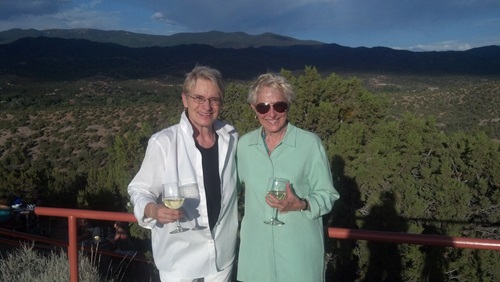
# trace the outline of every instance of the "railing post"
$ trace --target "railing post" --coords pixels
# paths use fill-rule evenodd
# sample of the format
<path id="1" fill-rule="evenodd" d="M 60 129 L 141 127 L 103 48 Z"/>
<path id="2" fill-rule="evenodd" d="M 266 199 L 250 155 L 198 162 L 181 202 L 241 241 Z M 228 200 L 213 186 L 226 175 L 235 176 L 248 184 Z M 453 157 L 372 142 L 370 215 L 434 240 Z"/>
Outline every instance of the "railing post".
<path id="1" fill-rule="evenodd" d="M 71 215 L 68 218 L 68 237 L 69 242 L 68 249 L 69 264 L 70 270 L 70 282 L 78 282 L 79 278 L 78 263 L 78 251 L 77 232 L 76 217 Z"/>

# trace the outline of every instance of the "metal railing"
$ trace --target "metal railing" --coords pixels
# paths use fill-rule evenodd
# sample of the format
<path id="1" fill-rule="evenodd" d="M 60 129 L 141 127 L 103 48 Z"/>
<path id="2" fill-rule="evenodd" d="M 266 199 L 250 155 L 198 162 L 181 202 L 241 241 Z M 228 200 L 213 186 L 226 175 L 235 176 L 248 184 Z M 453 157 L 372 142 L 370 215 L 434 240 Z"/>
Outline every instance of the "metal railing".
<path id="1" fill-rule="evenodd" d="M 53 208 L 47 207 L 35 207 L 35 214 L 43 216 L 67 217 L 68 221 L 68 255 L 70 270 L 70 282 L 77 282 L 79 278 L 78 271 L 78 252 L 77 229 L 77 219 L 82 218 L 98 220 L 120 221 L 127 222 L 137 222 L 133 214 L 127 213 L 87 210 L 73 209 Z"/>
<path id="2" fill-rule="evenodd" d="M 328 234 L 330 238 L 344 239 L 361 240 L 385 242 L 400 244 L 412 244 L 438 246 L 458 248 L 478 249 L 489 250 L 500 250 L 500 240 L 456 237 L 442 235 L 420 234 L 413 234 L 393 232 L 367 230 L 335 228 L 328 228 Z"/>
<path id="3" fill-rule="evenodd" d="M 463 248 L 491 250 L 500 250 L 500 240 L 484 239 L 445 236 L 441 235 L 415 234 L 367 230 L 336 228 L 328 228 L 328 235 L 330 238 L 387 242 L 399 244 L 414 244 Z M 70 282 L 78 282 L 78 264 L 77 219 L 80 218 L 99 220 L 122 221 L 127 222 L 137 222 L 133 214 L 127 213 L 86 210 L 42 207 L 36 207 L 34 212 L 38 215 L 47 216 L 64 217 L 68 217 L 68 237 L 69 241 L 68 250 L 68 254 L 70 266 Z"/>

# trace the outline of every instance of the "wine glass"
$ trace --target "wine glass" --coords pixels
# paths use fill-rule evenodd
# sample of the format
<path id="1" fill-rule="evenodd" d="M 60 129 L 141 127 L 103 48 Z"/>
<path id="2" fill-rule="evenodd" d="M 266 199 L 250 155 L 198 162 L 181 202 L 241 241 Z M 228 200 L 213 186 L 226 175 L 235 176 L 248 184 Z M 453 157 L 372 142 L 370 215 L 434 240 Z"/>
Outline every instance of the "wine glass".
<path id="1" fill-rule="evenodd" d="M 208 227 L 199 225 L 198 221 L 199 213 L 198 209 L 200 202 L 200 198 L 199 189 L 197 183 L 190 183 L 188 184 L 182 184 L 181 188 L 183 192 L 185 199 L 183 207 L 186 217 L 190 220 L 194 219 L 195 223 L 195 227 L 192 228 L 192 230 L 202 230 Z"/>
<path id="2" fill-rule="evenodd" d="M 179 187 L 179 183 L 175 182 L 163 184 L 163 202 L 168 208 L 173 209 L 180 209 L 184 202 L 184 197 L 181 192 L 183 191 Z M 177 228 L 170 232 L 172 234 L 184 232 L 190 229 L 182 227 L 179 220 L 177 220 Z"/>
<path id="3" fill-rule="evenodd" d="M 270 178 L 269 181 L 267 193 L 269 196 L 269 194 L 273 195 L 279 200 L 283 200 L 286 196 L 286 188 L 288 183 L 289 185 L 289 181 L 288 179 L 280 178 Z M 277 208 L 273 208 L 273 214 L 271 219 L 267 221 L 264 221 L 264 223 L 277 226 L 284 225 L 285 223 L 277 219 L 277 216 L 278 212 Z"/>

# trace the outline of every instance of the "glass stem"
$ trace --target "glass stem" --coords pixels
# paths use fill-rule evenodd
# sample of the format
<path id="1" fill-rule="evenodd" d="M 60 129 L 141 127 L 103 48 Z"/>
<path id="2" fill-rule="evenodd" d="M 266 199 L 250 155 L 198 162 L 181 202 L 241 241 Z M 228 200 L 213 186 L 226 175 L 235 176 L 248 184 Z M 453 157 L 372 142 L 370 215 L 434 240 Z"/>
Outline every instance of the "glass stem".
<path id="1" fill-rule="evenodd" d="M 274 212 L 272 213 L 274 213 L 272 221 L 273 219 L 273 221 L 277 220 L 277 216 L 278 212 L 277 208 L 274 208 Z"/>

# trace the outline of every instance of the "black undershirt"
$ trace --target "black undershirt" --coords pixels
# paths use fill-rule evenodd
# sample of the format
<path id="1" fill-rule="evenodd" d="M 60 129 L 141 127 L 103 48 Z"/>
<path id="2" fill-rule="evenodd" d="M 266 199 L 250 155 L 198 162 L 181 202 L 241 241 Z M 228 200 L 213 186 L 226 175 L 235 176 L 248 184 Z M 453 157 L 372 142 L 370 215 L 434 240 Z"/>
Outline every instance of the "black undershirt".
<path id="1" fill-rule="evenodd" d="M 201 153 L 202 157 L 202 166 L 204 178 L 204 182 L 209 222 L 210 230 L 212 230 L 219 217 L 221 206 L 221 190 L 220 183 L 221 183 L 218 169 L 219 165 L 218 156 L 218 136 L 219 135 L 215 134 L 215 140 L 214 145 L 210 148 L 203 148 L 196 142 L 196 146 Z"/>

